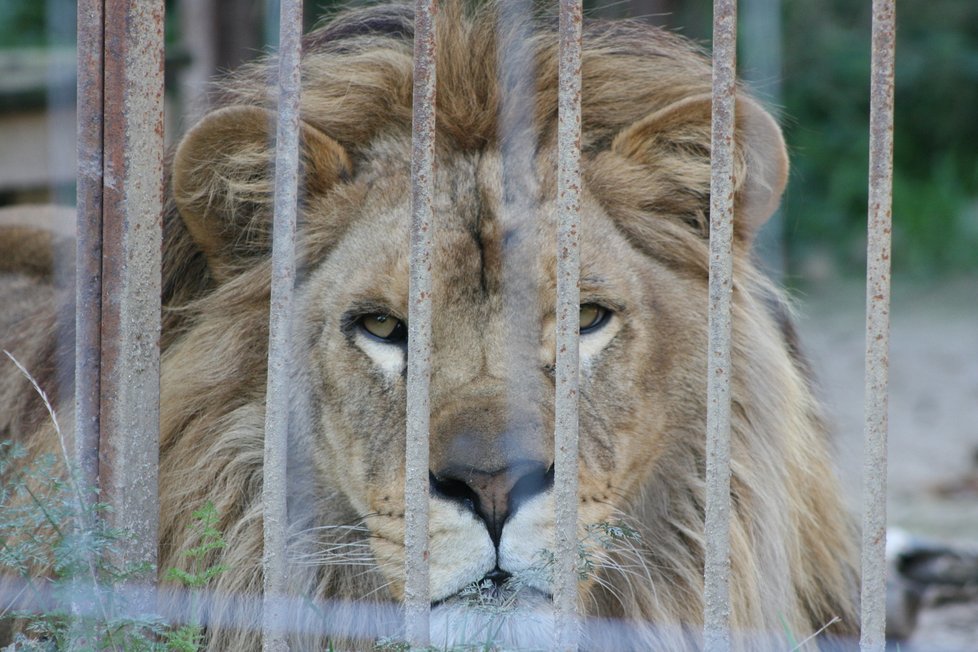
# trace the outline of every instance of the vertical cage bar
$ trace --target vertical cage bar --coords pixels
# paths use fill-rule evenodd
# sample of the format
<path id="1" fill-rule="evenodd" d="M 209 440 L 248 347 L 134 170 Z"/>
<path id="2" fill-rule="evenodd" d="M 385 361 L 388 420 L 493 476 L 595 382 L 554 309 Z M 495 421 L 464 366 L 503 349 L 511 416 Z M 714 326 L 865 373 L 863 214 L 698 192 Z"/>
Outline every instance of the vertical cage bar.
<path id="1" fill-rule="evenodd" d="M 895 34 L 895 0 L 873 0 L 869 175 L 865 395 L 865 441 L 862 543 L 861 628 L 860 649 L 878 651 L 885 649 L 885 613 L 886 589 L 885 574 L 887 436 L 891 229 Z"/>
<path id="2" fill-rule="evenodd" d="M 431 369 L 431 285 L 435 138 L 436 58 L 435 0 L 417 0 L 415 6 L 413 115 L 412 134 L 412 203 L 409 308 L 405 490 L 405 633 L 407 642 L 414 647 L 426 647 L 429 643 L 430 598 L 428 557 L 429 429 L 430 414 L 429 393 Z"/>
<path id="3" fill-rule="evenodd" d="M 578 445 L 579 429 L 578 389 L 579 374 L 580 262 L 579 246 L 581 175 L 580 169 L 582 8 L 580 0 L 560 0 L 559 36 L 558 159 L 558 186 L 556 348 L 555 462 L 555 495 L 556 517 L 555 539 L 554 601 L 556 622 L 555 650 L 576 650 L 578 645 L 577 592 L 578 575 L 577 562 Z"/>
<path id="4" fill-rule="evenodd" d="M 711 177 L 708 354 L 707 450 L 706 479 L 704 630 L 705 649 L 713 651 L 728 650 L 730 646 L 730 613 L 729 590 L 730 554 L 729 531 L 730 497 L 730 414 L 732 267 L 733 203 L 734 192 L 733 161 L 736 79 L 736 41 L 737 9 L 736 0 L 714 0 L 711 162 Z"/>
<path id="5" fill-rule="evenodd" d="M 105 516 L 111 526 L 133 534 L 119 541 L 118 564 L 148 563 L 155 569 L 144 578 L 154 580 L 158 537 L 159 363 L 161 248 L 161 220 L 163 197 L 164 0 L 123 0 L 104 4 L 104 128 L 101 329 L 99 480 L 103 498 L 115 508 Z M 148 603 L 132 605 L 134 613 L 144 613 L 153 607 Z"/>
<path id="6" fill-rule="evenodd" d="M 101 342 L 103 152 L 104 10 L 103 0 L 80 0 L 77 9 L 77 86 L 76 90 L 77 134 L 75 273 L 74 434 L 72 458 L 80 491 L 79 530 L 91 532 L 90 508 L 97 496 L 93 491 L 98 485 Z M 86 597 L 80 581 L 74 580 L 71 610 L 75 614 L 94 611 L 94 605 Z M 90 554 L 85 560 L 92 568 L 94 560 Z"/>
<path id="7" fill-rule="evenodd" d="M 275 176 L 271 290 L 269 320 L 269 342 L 262 497 L 263 505 L 263 630 L 262 649 L 266 652 L 287 651 L 285 602 L 288 568 L 286 536 L 287 532 L 287 485 L 286 477 L 289 418 L 290 349 L 295 273 L 295 240 L 298 190 L 300 97 L 301 83 L 300 67 L 302 20 L 302 0 L 282 0 L 280 7 L 278 61 L 278 98 L 275 146 Z"/>
<path id="8" fill-rule="evenodd" d="M 79 481 L 83 487 L 95 487 L 98 480 L 100 358 L 102 271 L 103 100 L 103 0 L 79 0 L 77 23 L 77 177 L 75 341 L 75 417 L 74 462 L 77 466 Z"/>

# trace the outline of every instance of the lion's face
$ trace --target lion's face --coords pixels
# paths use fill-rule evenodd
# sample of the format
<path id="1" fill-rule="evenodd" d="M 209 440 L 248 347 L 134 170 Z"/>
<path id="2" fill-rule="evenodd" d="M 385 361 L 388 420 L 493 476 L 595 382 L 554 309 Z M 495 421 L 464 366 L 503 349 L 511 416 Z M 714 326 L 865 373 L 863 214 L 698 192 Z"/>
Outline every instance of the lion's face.
<path id="1" fill-rule="evenodd" d="M 553 548 L 556 207 L 552 148 L 506 158 L 491 147 L 473 151 L 445 149 L 438 160 L 434 204 L 432 363 L 430 415 L 430 587 L 432 600 L 443 601 L 486 579 L 497 586 L 509 579 L 539 596 L 552 593 L 547 561 Z M 701 219 L 709 156 L 689 142 L 708 138 L 709 99 L 698 97 L 676 103 L 622 130 L 609 146 L 586 157 L 580 233 L 581 274 L 579 528 L 586 555 L 602 556 L 587 528 L 629 519 L 632 499 L 660 468 L 659 459 L 695 436 L 702 422 L 706 343 L 705 240 L 691 226 Z M 410 139 L 404 135 L 378 139 L 352 163 L 343 147 L 318 130 L 304 123 L 302 156 L 306 177 L 300 245 L 296 353 L 309 433 L 303 441 L 321 485 L 338 487 L 370 532 L 370 547 L 394 597 L 401 596 L 404 564 L 404 488 L 410 200 Z M 215 112 L 189 134 L 177 154 L 174 189 L 189 229 L 219 270 L 229 248 L 246 249 L 254 227 L 254 160 L 265 145 L 268 113 L 258 108 L 234 107 Z M 766 214 L 784 182 L 783 144 L 771 119 L 746 100 L 740 106 L 773 133 L 772 173 L 753 184 L 741 181 L 740 206 Z M 244 234 L 228 243 L 228 222 Z M 232 198 L 220 214 L 214 195 Z M 769 189 L 758 198 L 750 192 L 764 183 Z"/>
<path id="2" fill-rule="evenodd" d="M 647 40 L 595 51 L 584 60 L 582 149 L 578 534 L 581 545 L 581 603 L 584 613 L 698 627 L 702 614 L 710 147 L 709 68 L 698 56 L 656 31 L 657 54 L 619 61 L 620 53 Z M 430 402 L 430 589 L 436 624 L 471 618 L 471 599 L 549 613 L 554 525 L 554 395 L 556 276 L 555 70 L 543 65 L 556 56 L 556 43 L 539 44 L 541 68 L 532 133 L 501 137 L 494 57 L 473 57 L 470 40 L 493 53 L 491 12 L 481 28 L 453 31 L 458 15 L 443 22 L 432 233 L 432 367 Z M 335 46 L 321 34 L 305 66 L 299 155 L 302 172 L 292 359 L 294 405 L 290 420 L 291 525 L 295 533 L 294 591 L 318 598 L 399 599 L 404 593 L 405 465 L 410 224 L 410 44 L 395 38 Z M 847 530 L 828 476 L 818 414 L 782 318 L 779 294 L 750 263 L 751 238 L 775 208 L 786 181 L 787 159 L 779 127 L 752 99 L 739 97 L 736 104 L 732 399 L 732 575 L 737 579 L 734 618 L 742 627 L 779 629 L 783 621 L 763 610 L 770 602 L 801 632 L 850 607 Z M 225 583 L 233 591 L 261 573 L 253 561 L 262 541 L 252 497 L 261 479 L 260 449 L 267 325 L 274 117 L 259 74 L 233 83 L 225 103 L 188 132 L 173 156 L 173 197 L 182 231 L 173 240 L 207 263 L 209 285 L 165 360 L 164 435 L 164 478 L 180 493 L 181 461 L 230 489 L 224 498 L 241 541 L 228 547 L 235 562 L 254 565 Z M 218 394 L 210 380 L 215 357 L 225 363 L 229 387 Z M 177 551 L 190 536 L 174 516 L 165 540 Z M 208 441 L 211 458 L 192 459 L 198 441 Z M 633 648 L 655 647 L 644 631 Z M 619 90 L 649 88 L 631 101 Z M 514 631 L 509 644 L 528 642 Z M 356 20 L 349 29 L 373 29 Z"/>
<path id="3" fill-rule="evenodd" d="M 522 184 L 507 202 L 499 152 L 447 156 L 440 161 L 434 205 L 433 293 L 430 476 L 430 571 L 432 600 L 441 601 L 486 578 L 521 577 L 522 584 L 550 594 L 550 578 L 542 571 L 553 544 L 553 512 L 556 214 L 553 189 Z M 410 198 L 407 160 L 381 162 L 366 170 L 324 211 L 344 211 L 351 225 L 301 286 L 302 358 L 310 364 L 309 391 L 315 395 L 317 472 L 328 482 L 341 478 L 344 493 L 371 530 L 371 547 L 396 596 L 400 594 L 404 562 L 404 482 Z M 585 541 L 585 525 L 613 522 L 670 444 L 670 419 L 679 411 L 695 409 L 701 360 L 705 302 L 702 282 L 684 280 L 666 266 L 633 248 L 595 197 L 585 193 L 581 222 L 580 455 L 580 521 Z M 686 395 L 685 404 L 674 405 L 673 397 Z M 313 230 L 317 215 L 306 216 Z M 691 368 L 691 378 L 675 371 Z"/>

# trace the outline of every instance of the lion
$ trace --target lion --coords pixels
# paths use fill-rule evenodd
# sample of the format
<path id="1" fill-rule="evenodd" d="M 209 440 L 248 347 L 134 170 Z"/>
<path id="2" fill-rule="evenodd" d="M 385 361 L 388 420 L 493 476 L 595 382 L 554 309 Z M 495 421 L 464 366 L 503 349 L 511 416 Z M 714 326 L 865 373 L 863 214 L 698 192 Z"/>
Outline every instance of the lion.
<path id="1" fill-rule="evenodd" d="M 579 524 L 583 649 L 698 649 L 703 643 L 706 347 L 710 170 L 710 64 L 694 44 L 639 22 L 588 21 L 584 25 L 582 90 Z M 557 37 L 552 16 L 516 21 L 503 7 L 451 0 L 438 11 L 436 160 L 432 257 L 433 344 L 430 407 L 430 586 L 433 642 L 443 647 L 549 648 L 553 627 L 548 551 L 553 550 Z M 303 39 L 297 272 L 290 358 L 292 386 L 289 438 L 289 591 L 302 600 L 352 606 L 342 628 L 297 609 L 290 624 L 292 649 L 371 648 L 375 643 L 355 605 L 396 603 L 403 597 L 405 424 L 410 200 L 413 10 L 405 4 L 345 11 Z M 211 581 L 215 595 L 256 596 L 262 592 L 262 477 L 274 152 L 274 60 L 246 65 L 223 82 L 217 107 L 190 128 L 170 156 L 164 219 L 159 568 L 187 567 L 182 552 L 197 544 L 190 511 L 212 501 L 227 545 L 210 557 L 228 568 Z M 829 441 L 807 364 L 796 341 L 786 297 L 751 258 L 753 238 L 780 202 L 789 168 L 778 123 L 741 88 L 736 99 L 732 402 L 731 621 L 739 648 L 776 647 L 814 635 L 845 637 L 857 633 L 857 568 L 853 528 L 833 480 Z M 3 344 L 43 379 L 52 378 L 53 289 L 39 306 L 26 306 L 21 288 L 19 317 L 4 320 Z M 4 366 L 0 394 L 3 437 L 39 443 L 47 427 L 25 382 Z M 209 650 L 258 650 L 260 615 L 217 603 L 208 613 Z M 37 286 L 51 283 L 25 260 L 19 272 Z"/>

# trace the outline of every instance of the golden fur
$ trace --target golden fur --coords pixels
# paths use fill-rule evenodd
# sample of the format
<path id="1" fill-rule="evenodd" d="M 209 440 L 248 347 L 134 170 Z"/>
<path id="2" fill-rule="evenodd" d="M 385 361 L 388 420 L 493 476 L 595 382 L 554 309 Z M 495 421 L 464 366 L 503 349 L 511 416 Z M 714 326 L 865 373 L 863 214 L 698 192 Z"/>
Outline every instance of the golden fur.
<path id="1" fill-rule="evenodd" d="M 592 568 L 581 585 L 581 612 L 627 623 L 613 643 L 591 640 L 592 649 L 696 648 L 702 623 L 710 65 L 685 40 L 637 23 L 585 23 L 582 105 L 583 125 L 582 303 L 599 303 L 614 312 L 604 327 L 582 337 L 580 527 Z M 410 8 L 395 6 L 348 12 L 306 36 L 303 53 L 301 190 L 290 454 L 290 591 L 304 598 L 388 601 L 402 596 L 405 383 L 396 350 L 364 338 L 357 325 L 358 315 L 381 312 L 406 320 L 413 20 Z M 531 461 L 542 469 L 553 462 L 553 329 L 557 38 L 551 19 L 509 20 L 507 11 L 448 1 L 438 15 L 437 158 L 433 268 L 432 482 L 465 457 L 477 468 L 467 481 L 484 500 L 476 478 Z M 165 226 L 160 488 L 160 568 L 183 565 L 180 552 L 194 544 L 189 513 L 207 500 L 214 501 L 228 545 L 219 557 L 230 568 L 212 583 L 219 595 L 261 592 L 261 495 L 268 310 L 274 95 L 268 83 L 275 65 L 265 61 L 243 68 L 223 84 L 222 106 L 190 131 L 175 153 Z M 738 101 L 732 407 L 732 619 L 740 647 L 802 639 L 839 617 L 828 633 L 848 636 L 856 630 L 853 535 L 832 480 L 826 436 L 780 293 L 751 263 L 752 236 L 777 205 L 788 167 L 779 129 L 755 102 L 742 93 Z M 432 497 L 431 554 L 434 596 L 448 623 L 467 607 L 455 593 L 490 567 L 465 572 L 457 550 L 491 550 L 485 529 L 460 500 L 443 492 Z M 545 491 L 531 494 L 500 528 L 499 559 L 518 577 L 535 548 L 550 548 L 552 496 Z M 0 387 L 0 424 L 4 436 L 30 441 L 44 418 L 31 416 L 27 387 L 5 366 Z M 233 627 L 220 605 L 211 615 L 210 650 L 258 649 L 255 629 Z M 4 341 L 32 370 L 47 365 L 42 328 Z M 639 536 L 595 543 L 594 525 L 621 521 Z M 527 601 L 546 617 L 547 580 L 528 580 Z M 515 645 L 535 640 L 506 630 L 500 642 Z M 312 649 L 322 641 L 296 634 L 295 649 Z M 9 334 L 26 322 L 8 319 Z M 529 542 L 507 539 L 507 527 Z"/>

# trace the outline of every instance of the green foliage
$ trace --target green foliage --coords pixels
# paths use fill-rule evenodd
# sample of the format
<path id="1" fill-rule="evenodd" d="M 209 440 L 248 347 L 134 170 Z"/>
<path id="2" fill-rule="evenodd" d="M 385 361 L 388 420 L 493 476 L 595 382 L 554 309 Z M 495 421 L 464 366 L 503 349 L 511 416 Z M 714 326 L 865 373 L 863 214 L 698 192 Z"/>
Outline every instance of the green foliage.
<path id="1" fill-rule="evenodd" d="M 192 513 L 194 522 L 193 529 L 198 545 L 183 552 L 182 556 L 190 560 L 191 569 L 189 572 L 176 568 L 170 568 L 167 572 L 166 577 L 177 581 L 191 590 L 191 621 L 184 625 L 164 632 L 162 637 L 169 649 L 178 652 L 195 652 L 201 648 L 204 633 L 203 628 L 199 623 L 198 602 L 200 589 L 206 586 L 211 580 L 227 570 L 228 566 L 221 564 L 206 565 L 211 551 L 223 549 L 226 545 L 223 535 L 216 527 L 219 521 L 219 516 L 213 503 L 209 501 L 204 506 Z"/>
<path id="2" fill-rule="evenodd" d="M 374 646 L 375 652 L 439 652 L 439 648 L 433 646 L 429 646 L 425 648 L 412 647 L 409 643 L 393 638 L 384 638 L 377 641 Z M 330 645 L 330 652 L 332 652 L 332 645 Z M 450 652 L 456 652 L 454 649 Z"/>
<path id="3" fill-rule="evenodd" d="M 624 543 L 641 538 L 639 532 L 620 522 L 615 523 L 603 522 L 589 525 L 585 528 L 585 536 L 578 546 L 578 575 L 580 580 L 585 580 L 594 575 L 600 563 L 595 557 L 595 551 L 610 551 Z"/>
<path id="4" fill-rule="evenodd" d="M 16 443 L 0 441 L 0 474 L 4 479 L 0 492 L 0 575 L 19 577 L 23 586 L 18 602 L 11 610 L 0 613 L 0 620 L 21 620 L 27 623 L 15 639 L 15 650 L 86 650 L 119 649 L 138 651 L 160 649 L 155 641 L 162 627 L 159 621 L 153 618 L 137 620 L 120 616 L 111 587 L 120 582 L 145 576 L 149 570 L 143 564 L 121 567 L 113 563 L 119 544 L 128 537 L 124 532 L 106 527 L 100 516 L 109 509 L 105 504 L 85 500 L 95 492 L 79 490 L 77 483 L 63 475 L 59 461 L 51 454 L 30 460 L 25 449 Z"/>
<path id="5" fill-rule="evenodd" d="M 871 32 L 871 3 L 848 0 L 782 0 L 770 3 L 741 2 L 740 20 L 761 4 L 780 7 L 782 33 L 768 36 L 779 39 L 782 53 L 779 108 L 792 160 L 792 171 L 782 211 L 789 273 L 805 268 L 807 259 L 827 259 L 843 272 L 862 275 L 865 268 Z M 978 271 L 978 130 L 974 107 L 978 106 L 978 3 L 955 0 L 933 0 L 926 2 L 898 2 L 895 89 L 893 217 L 893 271 L 920 276 Z M 669 0 L 659 3 L 665 13 L 648 17 L 646 3 L 587 0 L 584 5 L 597 15 L 645 17 L 710 46 L 712 9 L 710 0 Z M 741 28 L 739 46 L 742 56 L 758 47 Z M 770 80 L 760 80 L 760 94 L 771 90 Z"/>
<path id="6" fill-rule="evenodd" d="M 227 545 L 216 527 L 219 519 L 215 507 L 209 503 L 193 513 L 197 545 L 183 554 L 191 561 L 189 572 L 171 568 L 167 575 L 191 590 L 191 623 L 173 628 L 154 616 L 136 619 L 117 615 L 117 596 L 113 589 L 126 581 L 142 579 L 152 570 L 141 564 L 119 567 L 112 563 L 119 544 L 129 537 L 126 533 L 106 527 L 100 515 L 110 509 L 97 501 L 86 507 L 77 494 L 74 483 L 64 478 L 56 456 L 44 455 L 31 461 L 24 447 L 12 442 L 0 442 L 0 507 L 0 575 L 19 578 L 24 585 L 16 608 L 0 613 L 0 621 L 21 621 L 23 629 L 15 635 L 13 651 L 101 650 L 124 650 L 128 652 L 197 652 L 202 648 L 203 629 L 198 622 L 197 598 L 200 590 L 228 567 L 220 564 L 206 565 L 208 554 Z M 82 613 L 75 613 L 80 604 Z"/>
<path id="7" fill-rule="evenodd" d="M 919 274 L 978 270 L 978 157 L 973 143 L 978 142 L 978 123 L 973 116 L 978 101 L 978 6 L 953 0 L 937 0 L 925 3 L 902 3 L 898 10 L 898 39 L 896 48 L 893 266 L 895 271 Z M 868 125 L 870 70 L 870 4 L 836 0 L 815 3 L 791 0 L 784 4 L 784 95 L 787 135 L 793 158 L 793 171 L 785 209 L 788 245 L 796 260 L 818 250 L 832 252 L 844 270 L 860 273 L 864 266 L 865 218 L 867 209 Z"/>
<path id="8" fill-rule="evenodd" d="M 58 45 L 75 45 L 77 0 L 1 0 L 0 5 L 0 49 L 48 47 Z M 178 33 L 178 16 L 176 0 L 165 0 L 166 43 L 171 46 L 176 44 Z"/>
<path id="9" fill-rule="evenodd" d="M 46 41 L 46 7 L 45 2 L 38 0 L 27 1 L 21 0 L 6 1 L 0 3 L 0 48 L 23 47 L 35 47 L 44 45 Z"/>
<path id="10" fill-rule="evenodd" d="M 177 568 L 172 568 L 167 571 L 167 578 L 176 580 L 188 588 L 200 588 L 206 585 L 210 580 L 226 571 L 228 567 L 223 564 L 204 566 L 210 552 L 226 548 L 226 543 L 220 531 L 216 529 L 219 517 L 213 503 L 208 501 L 203 507 L 193 512 L 192 517 L 194 521 L 193 531 L 200 544 L 182 553 L 183 557 L 191 560 L 192 570 L 187 572 Z"/>
<path id="11" fill-rule="evenodd" d="M 210 553 L 227 545 L 217 527 L 219 515 L 210 501 L 192 514 L 196 546 L 183 553 L 190 562 L 190 572 L 171 568 L 167 575 L 191 590 L 191 623 L 171 628 L 152 614 L 136 619 L 118 615 L 116 588 L 126 581 L 144 581 L 156 571 L 145 563 L 119 566 L 112 561 L 119 558 L 118 543 L 131 538 L 131 533 L 107 527 L 101 515 L 111 508 L 97 501 L 97 489 L 83 486 L 71 465 L 55 410 L 41 386 L 15 357 L 5 350 L 6 356 L 30 382 L 46 408 L 61 446 L 62 460 L 51 454 L 31 458 L 26 448 L 16 442 L 0 441 L 0 574 L 0 580 L 19 579 L 24 585 L 10 605 L 0 609 L 0 620 L 24 621 L 24 629 L 16 634 L 12 650 L 125 650 L 131 652 L 198 652 L 204 637 L 198 613 L 199 590 L 228 567 L 220 564 L 206 565 Z"/>
<path id="12" fill-rule="evenodd" d="M 578 557 L 576 565 L 579 579 L 583 581 L 594 576 L 601 564 L 605 553 L 623 545 L 628 546 L 641 538 L 638 531 L 621 522 L 603 522 L 586 525 L 584 537 L 578 543 L 577 549 Z M 556 564 L 556 554 L 548 549 L 543 549 L 538 552 L 539 563 L 521 574 L 515 581 L 525 584 L 531 581 L 538 580 L 549 582 L 553 580 L 553 570 Z"/>

